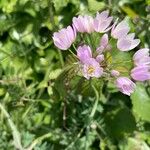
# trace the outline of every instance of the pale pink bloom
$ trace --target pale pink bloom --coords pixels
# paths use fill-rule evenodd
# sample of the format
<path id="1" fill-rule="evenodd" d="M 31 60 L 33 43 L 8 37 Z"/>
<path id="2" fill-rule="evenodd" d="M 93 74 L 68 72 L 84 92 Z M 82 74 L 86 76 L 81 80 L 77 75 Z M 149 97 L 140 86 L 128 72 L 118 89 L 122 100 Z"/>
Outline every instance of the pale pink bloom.
<path id="1" fill-rule="evenodd" d="M 138 44 L 139 46 L 140 40 L 138 39 L 134 39 L 135 35 L 135 33 L 131 33 L 126 36 L 122 38 L 119 38 L 117 42 L 117 48 L 122 51 L 128 51 L 134 49 Z"/>
<path id="2" fill-rule="evenodd" d="M 96 57 L 96 61 L 100 63 L 103 61 L 104 61 L 104 56 L 105 55 L 101 54 Z"/>
<path id="3" fill-rule="evenodd" d="M 108 46 L 108 34 L 104 34 L 101 38 L 100 40 L 99 47 L 96 49 L 98 53 L 102 53 L 104 49 L 106 49 Z"/>
<path id="4" fill-rule="evenodd" d="M 96 17 L 94 20 L 94 28 L 96 32 L 97 32 L 103 33 L 108 31 L 112 28 L 110 27 L 109 27 L 112 21 L 113 17 L 109 17 L 108 14 L 109 16 L 109 11 L 104 11 L 99 14 L 98 11 Z"/>
<path id="5" fill-rule="evenodd" d="M 124 21 L 122 21 L 117 25 L 116 26 L 117 22 L 118 21 L 115 22 L 112 28 L 111 32 L 111 36 L 116 39 L 118 39 L 122 38 L 126 36 L 130 30 L 130 28 L 127 22 L 123 20 Z"/>
<path id="6" fill-rule="evenodd" d="M 75 40 L 76 38 L 76 31 L 70 26 L 66 27 L 68 28 L 64 28 L 59 31 L 54 33 L 52 39 L 53 37 L 53 39 L 55 46 L 62 50 L 67 50 Z"/>
<path id="7" fill-rule="evenodd" d="M 90 58 L 86 60 L 86 61 L 82 66 L 82 72 L 83 76 L 87 79 L 90 79 L 90 77 L 94 77 L 98 78 L 102 76 L 103 72 L 103 68 L 101 67 L 100 66 L 98 62 L 93 58 Z"/>
<path id="8" fill-rule="evenodd" d="M 138 66 L 132 69 L 131 72 L 131 76 L 134 80 L 139 81 L 143 81 L 150 80 L 150 66 L 146 65 L 142 65 L 144 66 Z"/>
<path id="9" fill-rule="evenodd" d="M 145 48 L 138 50 L 134 55 L 133 57 L 134 63 L 136 66 L 145 65 L 146 65 L 150 64 L 150 63 L 149 49 L 148 48 Z"/>
<path id="10" fill-rule="evenodd" d="M 91 48 L 87 45 L 82 45 L 84 46 L 79 46 L 77 50 L 77 55 L 80 61 L 83 63 L 88 59 L 92 58 L 92 53 Z"/>
<path id="11" fill-rule="evenodd" d="M 73 25 L 76 29 L 78 32 L 84 33 L 85 32 L 90 33 L 94 31 L 93 24 L 94 19 L 90 16 L 85 15 L 85 16 L 78 15 L 80 16 L 76 17 L 73 17 Z"/>
<path id="12" fill-rule="evenodd" d="M 135 89 L 136 86 L 135 83 L 128 78 L 126 77 L 119 77 L 118 79 L 117 77 L 116 84 L 116 85 L 119 90 L 120 91 L 124 94 L 125 94 L 129 96 L 132 94 L 130 93 L 133 93 Z"/>
<path id="13" fill-rule="evenodd" d="M 111 70 L 111 76 L 116 77 L 118 77 L 120 74 L 120 72 L 116 70 Z"/>

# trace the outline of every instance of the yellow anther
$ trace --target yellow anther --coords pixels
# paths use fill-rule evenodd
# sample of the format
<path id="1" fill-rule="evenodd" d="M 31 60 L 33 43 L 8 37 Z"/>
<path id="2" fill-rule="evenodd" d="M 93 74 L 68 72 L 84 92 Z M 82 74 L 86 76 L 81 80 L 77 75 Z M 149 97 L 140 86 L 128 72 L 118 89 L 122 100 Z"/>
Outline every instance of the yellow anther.
<path id="1" fill-rule="evenodd" d="M 95 70 L 96 69 L 91 66 L 89 66 L 87 72 L 88 70 L 88 74 L 92 74 Z"/>

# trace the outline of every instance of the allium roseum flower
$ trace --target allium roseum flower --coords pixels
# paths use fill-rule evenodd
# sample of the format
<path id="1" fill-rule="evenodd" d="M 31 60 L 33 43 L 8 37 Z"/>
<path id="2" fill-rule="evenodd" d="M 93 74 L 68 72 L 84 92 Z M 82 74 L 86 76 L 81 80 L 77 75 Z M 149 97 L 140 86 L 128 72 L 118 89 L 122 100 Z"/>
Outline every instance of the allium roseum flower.
<path id="1" fill-rule="evenodd" d="M 77 55 L 79 59 L 83 64 L 87 59 L 92 58 L 92 52 L 90 47 L 86 45 L 82 45 L 84 46 L 79 46 L 77 50 Z"/>
<path id="2" fill-rule="evenodd" d="M 90 79 L 90 77 L 94 77 L 99 78 L 103 73 L 103 68 L 99 66 L 101 65 L 99 63 L 104 60 L 103 56 L 101 56 L 99 55 L 100 58 L 98 59 L 92 58 L 92 51 L 90 47 L 86 45 L 82 45 L 84 46 L 79 46 L 77 50 L 77 55 L 81 63 L 80 66 L 81 64 L 81 69 L 82 73 L 85 78 Z"/>
<path id="3" fill-rule="evenodd" d="M 103 33 L 108 31 L 112 28 L 108 26 L 111 24 L 111 23 L 113 19 L 113 17 L 109 17 L 108 14 L 109 16 L 109 11 L 103 11 L 103 12 L 99 14 L 98 11 L 96 17 L 94 20 L 94 28 L 96 32 L 97 32 Z"/>
<path id="4" fill-rule="evenodd" d="M 150 62 L 149 49 L 148 48 L 144 48 L 139 50 L 134 54 L 133 58 L 134 62 L 134 64 L 137 66 L 144 65 L 148 65 L 149 64 L 150 66 Z"/>
<path id="5" fill-rule="evenodd" d="M 135 83 L 128 78 L 126 77 L 119 77 L 118 79 L 117 77 L 116 84 L 116 85 L 121 92 L 129 96 L 132 94 L 130 93 L 133 93 L 136 86 Z"/>
<path id="6" fill-rule="evenodd" d="M 90 16 L 84 15 L 86 16 L 81 16 L 79 15 L 78 17 L 74 17 L 73 20 L 73 25 L 76 29 L 78 32 L 84 33 L 85 32 L 90 33 L 94 31 L 93 22 L 94 21 L 92 17 Z"/>
<path id="7" fill-rule="evenodd" d="M 102 76 L 103 72 L 103 68 L 101 67 L 100 66 L 98 62 L 93 58 L 89 58 L 91 59 L 87 59 L 85 63 L 83 64 L 82 69 L 83 76 L 88 79 L 90 79 L 90 77 L 94 77 L 98 78 Z"/>
<path id="8" fill-rule="evenodd" d="M 139 46 L 140 40 L 138 39 L 134 39 L 135 35 L 135 33 L 131 33 L 126 36 L 118 39 L 117 44 L 117 48 L 122 51 L 128 51 L 134 49 L 138 44 Z"/>
<path id="9" fill-rule="evenodd" d="M 130 28 L 127 22 L 123 20 L 124 21 L 121 21 L 117 26 L 117 21 L 115 22 L 112 28 L 111 32 L 111 36 L 116 39 L 119 39 L 127 36 L 127 35 L 130 30 Z"/>
<path id="10" fill-rule="evenodd" d="M 116 77 L 118 77 L 120 75 L 119 71 L 115 70 L 112 70 L 111 72 L 111 76 Z"/>
<path id="11" fill-rule="evenodd" d="M 109 16 L 109 11 L 104 11 L 96 14 L 95 18 L 87 15 L 83 16 L 79 15 L 78 17 L 74 17 L 72 21 L 72 27 L 70 26 L 59 31 L 54 33 L 53 38 L 55 46 L 62 50 L 67 50 L 71 45 L 74 41 L 73 47 L 76 53 L 71 52 L 72 55 L 76 57 L 75 61 L 78 61 L 73 64 L 77 64 L 78 69 L 79 73 L 77 74 L 84 76 L 86 79 L 99 78 L 99 80 L 103 80 L 105 78 L 104 82 L 106 81 L 113 82 L 115 81 L 116 86 L 123 94 L 129 95 L 134 92 L 135 87 L 135 83 L 129 79 L 130 75 L 134 81 L 145 81 L 150 79 L 150 62 L 149 49 L 145 48 L 138 50 L 133 56 L 133 60 L 129 60 L 130 58 L 126 54 L 127 58 L 123 56 L 124 54 L 138 46 L 141 40 L 135 38 L 135 33 L 130 33 L 130 28 L 127 22 L 124 20 L 118 23 L 118 20 L 111 25 L 113 21 L 113 17 Z M 136 67 L 130 70 L 130 66 L 134 66 Z M 77 39 L 75 42 L 76 34 L 78 34 Z M 126 74 L 129 77 L 125 77 Z"/>
<path id="12" fill-rule="evenodd" d="M 66 27 L 68 28 L 64 28 L 59 31 L 54 33 L 52 39 L 53 37 L 53 39 L 55 46 L 62 50 L 67 50 L 72 44 L 75 40 L 76 38 L 76 31 L 70 26 Z"/>
<path id="13" fill-rule="evenodd" d="M 108 47 L 108 34 L 105 34 L 101 37 L 99 47 L 97 48 L 97 52 L 100 53 L 102 53 L 104 49 L 107 49 Z"/>
<path id="14" fill-rule="evenodd" d="M 104 61 L 104 55 L 102 54 L 96 56 L 96 61 L 100 63 L 103 61 Z"/>
<path id="15" fill-rule="evenodd" d="M 141 66 L 143 65 L 139 66 L 138 66 L 131 70 L 131 76 L 134 80 L 139 81 L 143 81 L 150 80 L 150 66 L 146 65 Z"/>

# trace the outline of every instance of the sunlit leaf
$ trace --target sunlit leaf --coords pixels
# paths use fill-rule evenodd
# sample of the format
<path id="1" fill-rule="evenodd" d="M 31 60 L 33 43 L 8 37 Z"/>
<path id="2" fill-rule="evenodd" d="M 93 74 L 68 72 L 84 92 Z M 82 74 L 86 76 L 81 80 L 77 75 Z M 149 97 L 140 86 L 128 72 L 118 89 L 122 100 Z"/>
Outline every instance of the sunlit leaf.
<path id="1" fill-rule="evenodd" d="M 147 92 L 145 86 L 144 88 L 144 84 L 137 84 L 135 92 L 131 95 L 132 102 L 133 106 L 133 112 L 134 112 L 136 117 L 138 118 L 138 117 L 142 119 L 143 120 L 148 121 L 150 122 L 150 98 Z"/>

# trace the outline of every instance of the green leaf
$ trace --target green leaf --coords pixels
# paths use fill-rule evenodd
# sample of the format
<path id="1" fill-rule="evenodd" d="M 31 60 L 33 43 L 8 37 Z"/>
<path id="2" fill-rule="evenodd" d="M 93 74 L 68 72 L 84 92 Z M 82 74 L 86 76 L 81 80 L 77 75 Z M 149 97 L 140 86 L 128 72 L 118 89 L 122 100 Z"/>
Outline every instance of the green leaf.
<path id="1" fill-rule="evenodd" d="M 35 135 L 28 132 L 29 131 L 25 132 L 23 130 L 22 135 L 22 142 L 24 146 L 28 146 L 32 141 L 33 140 L 34 140 Z"/>
<path id="2" fill-rule="evenodd" d="M 146 2 L 149 6 L 150 4 L 150 0 L 146 0 Z"/>
<path id="3" fill-rule="evenodd" d="M 114 137 L 122 137 L 126 134 L 131 133 L 135 130 L 136 125 L 134 117 L 128 108 L 122 108 L 118 109 L 114 110 L 116 111 L 109 112 L 106 116 L 105 120 L 106 124 L 106 130 L 108 133 L 110 135 Z"/>
<path id="4" fill-rule="evenodd" d="M 137 84 L 136 90 L 135 91 L 131 96 L 133 107 L 133 112 L 134 112 L 136 117 L 140 117 L 142 119 L 146 121 L 149 121 L 150 123 L 150 97 L 147 92 L 145 87 L 144 84 L 139 84 L 141 83 Z"/>
<path id="5" fill-rule="evenodd" d="M 54 6 L 56 10 L 56 11 L 60 11 L 62 8 L 67 6 L 69 2 L 70 3 L 77 5 L 76 6 L 80 4 L 80 1 L 78 0 L 61 0 L 61 3 L 60 0 L 52 0 L 53 4 L 54 2 Z"/>
<path id="6" fill-rule="evenodd" d="M 54 4 L 54 8 L 55 6 L 56 11 L 58 11 L 64 7 L 67 6 L 68 2 L 68 0 L 62 0 L 60 4 L 60 1 L 58 0 L 54 0 L 52 1 Z"/>
<path id="7" fill-rule="evenodd" d="M 13 12 L 15 7 L 14 8 L 15 4 L 16 6 L 17 0 L 1 0 L 0 3 L 0 9 L 2 7 L 4 12 L 9 13 Z"/>
<path id="8" fill-rule="evenodd" d="M 96 12 L 101 10 L 105 7 L 105 3 L 104 2 L 100 2 L 96 0 L 88 0 L 89 8 L 90 11 Z"/>

